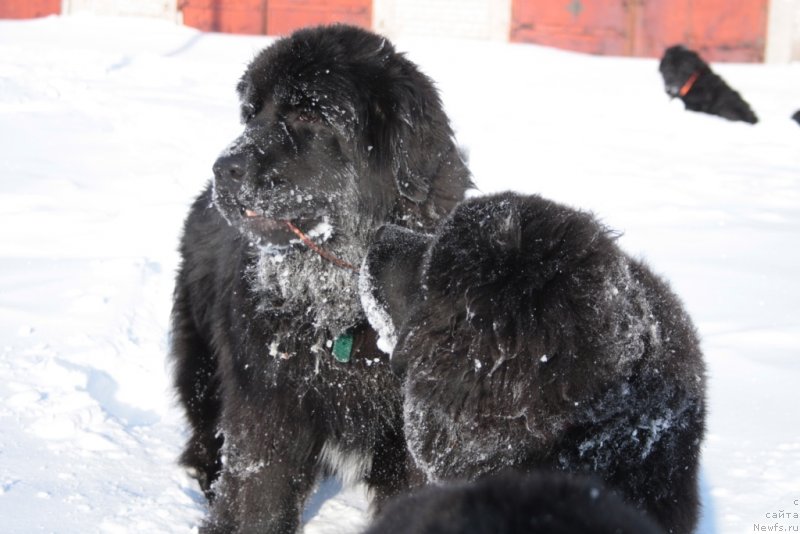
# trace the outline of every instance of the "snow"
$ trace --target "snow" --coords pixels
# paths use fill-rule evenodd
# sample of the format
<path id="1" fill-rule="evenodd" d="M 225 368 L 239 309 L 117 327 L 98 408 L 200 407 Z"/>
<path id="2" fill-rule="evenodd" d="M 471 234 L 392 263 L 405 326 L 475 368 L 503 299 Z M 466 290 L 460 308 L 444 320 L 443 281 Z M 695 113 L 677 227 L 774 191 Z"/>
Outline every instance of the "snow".
<path id="1" fill-rule="evenodd" d="M 240 132 L 235 86 L 246 64 L 270 38 L 206 34 L 158 20 L 75 17 L 0 22 L 0 414 L 0 511 L 4 532 L 192 532 L 204 512 L 200 489 L 175 465 L 185 434 L 166 365 L 167 329 L 179 231 L 190 202 L 210 177 L 213 160 Z M 800 107 L 800 65 L 714 65 L 715 70 L 746 97 L 762 121 L 755 127 L 689 112 L 664 95 L 656 60 L 593 57 L 534 46 L 472 41 L 409 39 L 396 43 L 437 82 L 460 141 L 469 150 L 471 167 L 482 193 L 510 189 L 543 195 L 597 213 L 606 224 L 625 233 L 619 243 L 670 281 L 698 325 L 709 368 L 709 420 L 704 452 L 705 533 L 744 533 L 777 520 L 786 530 L 799 524 L 780 512 L 800 512 L 800 281 L 800 127 L 788 118 Z M 365 520 L 364 492 L 325 483 L 306 511 L 308 534 L 358 532 Z"/>
<path id="2" fill-rule="evenodd" d="M 396 333 L 393 323 L 384 304 L 379 301 L 376 295 L 376 290 L 373 278 L 367 266 L 366 257 L 360 267 L 358 281 L 359 296 L 362 308 L 369 323 L 376 332 L 377 336 L 376 346 L 381 351 L 386 354 L 391 358 L 391 354 L 397 342 Z"/>

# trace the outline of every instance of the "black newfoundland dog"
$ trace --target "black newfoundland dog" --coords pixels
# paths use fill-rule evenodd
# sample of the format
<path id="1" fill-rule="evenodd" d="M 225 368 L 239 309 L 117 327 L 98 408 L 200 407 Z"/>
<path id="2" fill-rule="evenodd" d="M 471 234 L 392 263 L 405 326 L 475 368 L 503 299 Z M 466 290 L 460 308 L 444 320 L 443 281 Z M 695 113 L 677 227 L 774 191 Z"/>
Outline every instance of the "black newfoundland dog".
<path id="1" fill-rule="evenodd" d="M 654 522 L 604 486 L 600 481 L 585 477 L 569 476 L 562 473 L 537 473 L 528 475 L 506 472 L 476 482 L 427 487 L 408 496 L 393 500 L 364 534 L 665 534 Z"/>
<path id="2" fill-rule="evenodd" d="M 404 425 L 411 455 L 429 481 L 472 479 L 509 467 L 525 470 L 538 468 L 595 474 L 672 533 L 691 533 L 698 516 L 698 464 L 704 428 L 704 365 L 694 327 L 674 293 L 641 262 L 631 258 L 618 248 L 612 235 L 590 215 L 537 197 L 507 193 L 464 201 L 431 235 L 389 226 L 380 229 L 363 264 L 360 285 L 365 311 L 392 352 L 392 366 L 404 379 Z"/>
<path id="3" fill-rule="evenodd" d="M 192 430 L 181 461 L 193 472 L 212 504 L 203 532 L 296 533 L 303 505 L 320 477 L 330 474 L 367 483 L 378 503 L 408 485 L 400 383 L 375 346 L 376 335 L 364 318 L 352 265 L 359 265 L 376 228 L 386 222 L 425 231 L 453 208 L 470 185 L 469 173 L 453 141 L 453 135 L 433 83 L 383 37 L 353 27 L 332 26 L 301 30 L 273 44 L 255 57 L 238 83 L 244 131 L 214 163 L 214 179 L 191 207 L 180 248 L 182 262 L 177 278 L 172 316 L 171 357 L 175 367 L 175 385 Z"/>
<path id="4" fill-rule="evenodd" d="M 748 103 L 718 75 L 712 71 L 708 64 L 695 52 L 681 45 L 676 45 L 667 49 L 662 57 L 659 68 L 664 81 L 666 93 L 673 98 L 677 97 L 682 100 L 686 109 L 716 115 L 732 121 L 741 121 L 754 124 L 759 121 Z"/>

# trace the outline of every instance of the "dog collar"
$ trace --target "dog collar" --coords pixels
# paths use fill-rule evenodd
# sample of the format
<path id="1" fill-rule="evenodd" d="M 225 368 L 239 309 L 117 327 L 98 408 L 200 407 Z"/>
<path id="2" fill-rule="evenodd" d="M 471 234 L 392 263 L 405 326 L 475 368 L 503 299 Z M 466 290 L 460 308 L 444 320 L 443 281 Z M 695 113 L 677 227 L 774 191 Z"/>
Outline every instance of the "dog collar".
<path id="1" fill-rule="evenodd" d="M 693 86 L 697 80 L 700 74 L 700 71 L 695 71 L 687 80 L 684 84 L 679 91 L 679 96 L 682 97 L 686 96 L 691 90 Z"/>

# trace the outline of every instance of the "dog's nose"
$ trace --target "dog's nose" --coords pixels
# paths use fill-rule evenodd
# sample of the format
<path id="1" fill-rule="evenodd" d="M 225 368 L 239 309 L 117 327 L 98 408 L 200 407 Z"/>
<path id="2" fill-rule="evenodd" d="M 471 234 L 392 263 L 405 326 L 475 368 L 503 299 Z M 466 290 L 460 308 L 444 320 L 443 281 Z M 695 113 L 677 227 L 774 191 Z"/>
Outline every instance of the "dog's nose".
<path id="1" fill-rule="evenodd" d="M 246 172 L 247 160 L 246 154 L 242 153 L 220 156 L 213 165 L 213 172 L 217 179 L 221 179 L 230 178 L 236 180 L 243 178 Z"/>

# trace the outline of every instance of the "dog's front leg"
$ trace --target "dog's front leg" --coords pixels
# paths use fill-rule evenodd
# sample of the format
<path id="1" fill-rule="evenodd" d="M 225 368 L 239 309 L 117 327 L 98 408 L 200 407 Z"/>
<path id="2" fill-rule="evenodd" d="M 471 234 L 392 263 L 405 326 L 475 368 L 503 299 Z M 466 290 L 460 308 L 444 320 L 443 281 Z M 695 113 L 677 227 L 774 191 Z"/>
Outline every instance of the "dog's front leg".
<path id="1" fill-rule="evenodd" d="M 210 516 L 201 529 L 201 533 L 237 533 L 294 534 L 298 532 L 303 508 L 320 474 L 317 447 L 304 447 L 296 432 L 298 425 L 296 421 L 292 430 L 281 432 L 271 429 L 267 432 L 249 432 L 235 436 L 227 443 L 228 437 L 226 433 L 225 462 L 220 479 L 214 487 L 216 498 L 211 507 Z"/>

